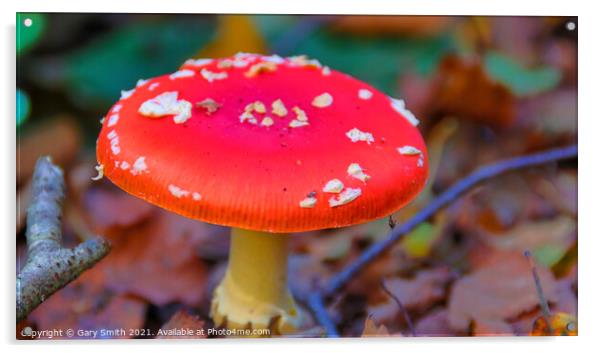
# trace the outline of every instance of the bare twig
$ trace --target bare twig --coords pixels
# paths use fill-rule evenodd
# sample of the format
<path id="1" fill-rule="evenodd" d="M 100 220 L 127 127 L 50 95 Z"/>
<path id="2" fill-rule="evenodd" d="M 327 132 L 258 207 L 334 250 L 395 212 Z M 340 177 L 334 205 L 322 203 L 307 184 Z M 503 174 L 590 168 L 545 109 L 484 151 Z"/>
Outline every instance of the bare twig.
<path id="1" fill-rule="evenodd" d="M 414 337 L 416 336 L 416 332 L 412 321 L 410 316 L 408 312 L 403 304 L 402 300 L 391 292 L 387 286 L 384 280 L 383 279 L 380 283 L 382 288 L 388 296 L 389 296 L 395 301 L 401 312 L 411 333 Z"/>
<path id="2" fill-rule="evenodd" d="M 451 203 L 478 184 L 508 172 L 541 165 L 557 161 L 576 158 L 578 150 L 576 145 L 571 145 L 567 147 L 552 149 L 529 155 L 507 159 L 481 167 L 466 177 L 462 179 L 434 199 L 410 219 L 394 228 L 385 239 L 372 245 L 355 260 L 332 277 L 321 292 L 311 296 L 308 301 L 309 307 L 313 310 L 316 320 L 326 328 L 330 337 L 337 337 L 336 327 L 329 318 L 325 309 L 325 303 L 330 301 L 344 286 L 369 264 L 386 251 L 403 236 L 411 231 L 417 226 L 426 221 L 437 212 Z"/>
<path id="3" fill-rule="evenodd" d="M 531 252 L 528 250 L 524 252 L 524 254 L 528 261 L 530 266 L 540 304 L 541 312 L 542 310 L 543 317 L 547 325 L 547 333 L 551 335 L 551 312 L 541 284 L 541 281 L 537 271 L 537 269 L 533 260 Z"/>
<path id="4" fill-rule="evenodd" d="M 49 157 L 42 157 L 37 161 L 33 177 L 32 192 L 32 200 L 27 212 L 27 227 L 26 234 L 28 254 L 28 259 L 16 279 L 16 322 L 21 321 L 48 297 L 75 279 L 84 271 L 89 268 L 105 256 L 110 251 L 110 246 L 107 241 L 99 237 L 88 240 L 71 249 L 62 248 L 61 243 L 62 234 L 61 227 L 61 207 L 64 196 L 63 170 L 52 164 Z"/>
<path id="5" fill-rule="evenodd" d="M 323 294 L 328 297 L 339 291 L 353 277 L 366 266 L 387 250 L 403 236 L 420 224 L 426 221 L 438 211 L 452 202 L 476 185 L 484 181 L 508 172 L 561 160 L 577 157 L 577 145 L 562 148 L 553 149 L 535 154 L 517 157 L 484 166 L 459 181 L 434 199 L 425 207 L 404 223 L 394 228 L 386 239 L 374 244 L 365 251 L 354 261 L 333 277 L 327 285 Z"/>
<path id="6" fill-rule="evenodd" d="M 328 337 L 334 338 L 339 336 L 336 326 L 329 316 L 325 305 L 323 296 L 318 292 L 312 292 L 307 299 L 307 304 L 313 313 L 316 319 L 321 326 L 325 329 L 326 335 Z"/>

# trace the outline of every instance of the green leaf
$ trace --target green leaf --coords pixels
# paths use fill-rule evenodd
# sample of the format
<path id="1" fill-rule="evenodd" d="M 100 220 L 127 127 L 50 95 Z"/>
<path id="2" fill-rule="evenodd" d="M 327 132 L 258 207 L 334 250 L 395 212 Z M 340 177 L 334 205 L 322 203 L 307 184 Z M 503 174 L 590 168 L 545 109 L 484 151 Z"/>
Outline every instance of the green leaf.
<path id="1" fill-rule="evenodd" d="M 41 38 L 46 28 L 46 18 L 44 14 L 26 13 L 17 13 L 16 30 L 16 51 L 19 56 L 34 46 Z M 24 23 L 25 19 L 31 19 L 31 24 L 28 28 Z"/>
<path id="2" fill-rule="evenodd" d="M 16 126 L 19 127 L 25 122 L 29 115 L 31 109 L 30 107 L 31 105 L 29 97 L 26 92 L 20 89 L 17 89 L 16 94 Z"/>
<path id="3" fill-rule="evenodd" d="M 431 38 L 363 37 L 341 33 L 332 33 L 325 26 L 298 37 L 299 41 L 291 53 L 276 53 L 283 55 L 294 55 L 305 54 L 312 58 L 317 59 L 323 64 L 354 76 L 371 84 L 390 95 L 399 96 L 399 78 L 402 73 L 412 71 L 424 76 L 433 72 L 442 56 L 456 50 L 457 46 L 450 33 L 445 33 L 437 37 Z M 291 25 L 290 16 L 257 16 L 256 20 L 269 45 L 283 40 L 282 35 L 287 35 Z"/>
<path id="4" fill-rule="evenodd" d="M 273 43 L 278 40 L 283 33 L 291 29 L 294 24 L 302 17 L 287 15 L 255 15 L 253 18 L 254 22 L 264 38 L 267 42 Z M 289 53 L 277 53 L 283 55 Z"/>
<path id="5" fill-rule="evenodd" d="M 544 92 L 553 88 L 560 82 L 561 76 L 560 72 L 556 68 L 550 67 L 529 68 L 525 67 L 515 60 L 502 54 L 494 52 L 490 52 L 485 55 L 485 69 L 492 78 L 507 86 L 518 96 L 532 95 Z"/>
<path id="6" fill-rule="evenodd" d="M 214 23 L 197 17 L 193 18 L 179 18 L 175 20 L 158 20 L 133 23 L 102 36 L 80 49 L 64 56 L 43 59 L 31 66 L 37 69 L 30 73 L 31 79 L 40 81 L 43 85 L 64 88 L 74 103 L 83 108 L 103 110 L 118 99 L 121 91 L 133 88 L 138 80 L 165 74 L 176 70 L 186 59 L 191 57 L 210 40 L 214 32 Z"/>
<path id="7" fill-rule="evenodd" d="M 316 57 L 326 65 L 354 76 L 371 84 L 390 95 L 398 96 L 398 84 L 400 75 L 405 71 L 416 71 L 425 74 L 433 70 L 445 50 L 445 41 L 404 40 L 384 39 L 370 39 L 344 36 L 332 34 L 322 31 L 302 42 L 298 49 L 298 53 L 305 53 L 311 57 Z"/>
<path id="8" fill-rule="evenodd" d="M 408 255 L 413 258 L 421 258 L 426 256 L 429 254 L 433 244 L 439 234 L 435 226 L 427 222 L 424 222 L 419 225 L 402 240 L 402 245 Z"/>
<path id="9" fill-rule="evenodd" d="M 533 251 L 533 255 L 537 262 L 547 267 L 551 267 L 558 263 L 562 258 L 566 252 L 565 248 L 557 246 L 553 244 L 548 244 L 542 246 L 538 248 Z"/>

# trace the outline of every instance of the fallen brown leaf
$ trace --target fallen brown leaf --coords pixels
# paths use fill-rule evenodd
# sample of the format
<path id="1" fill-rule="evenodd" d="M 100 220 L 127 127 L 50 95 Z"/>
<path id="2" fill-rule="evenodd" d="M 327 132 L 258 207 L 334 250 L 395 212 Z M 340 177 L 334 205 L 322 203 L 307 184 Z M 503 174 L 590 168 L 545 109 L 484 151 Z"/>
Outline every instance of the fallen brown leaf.
<path id="1" fill-rule="evenodd" d="M 562 312 L 558 312 L 550 317 L 549 324 L 543 316 L 539 317 L 533 324 L 531 335 L 536 336 L 546 336 L 550 335 L 559 336 L 577 336 L 578 329 L 576 317 L 570 314 Z"/>
<path id="2" fill-rule="evenodd" d="M 419 271 L 414 278 L 410 279 L 396 278 L 390 278 L 385 281 L 387 287 L 403 304 L 406 310 L 416 310 L 423 309 L 436 302 L 445 298 L 445 287 L 447 283 L 451 278 L 450 272 L 444 268 L 438 268 L 427 270 Z M 384 301 L 368 306 L 367 311 L 373 318 L 379 322 L 388 323 L 397 320 L 400 314 L 397 304 L 392 298 L 386 296 Z"/>
<path id="3" fill-rule="evenodd" d="M 399 336 L 401 335 L 391 334 L 384 324 L 377 325 L 371 317 L 367 317 L 365 321 L 364 328 L 361 337 L 383 337 Z"/>
<path id="4" fill-rule="evenodd" d="M 448 56 L 441 61 L 438 71 L 432 83 L 430 99 L 430 113 L 434 115 L 453 116 L 463 119 L 467 119 L 500 127 L 507 127 L 513 124 L 516 117 L 516 110 L 514 96 L 508 88 L 494 81 L 487 75 L 479 61 L 464 59 L 454 56 Z"/>
<path id="5" fill-rule="evenodd" d="M 99 188 L 91 188 L 85 193 L 84 201 L 86 210 L 89 215 L 96 231 L 101 234 L 105 233 L 114 227 L 125 227 L 132 226 L 150 217 L 156 208 L 143 200 L 132 196 L 122 191 L 116 191 L 106 190 Z"/>
<path id="6" fill-rule="evenodd" d="M 207 234 L 208 225 L 155 208 L 151 220 L 135 227 L 113 233 L 109 237 L 113 245 L 111 253 L 97 266 L 104 273 L 107 287 L 119 293 L 131 293 L 144 298 L 157 305 L 178 301 L 190 306 L 198 305 L 204 298 L 207 275 L 206 265 L 196 257 L 196 248 Z"/>
<path id="7" fill-rule="evenodd" d="M 17 182 L 19 183 L 28 178 L 32 175 L 36 161 L 40 156 L 45 155 L 50 156 L 55 164 L 64 167 L 73 161 L 79 152 L 81 138 L 79 128 L 72 119 L 64 117 L 60 117 L 38 125 L 33 129 L 26 131 L 18 138 L 17 145 Z"/>
<path id="8" fill-rule="evenodd" d="M 160 329 L 156 337 L 158 339 L 185 339 L 206 338 L 207 336 L 204 330 L 204 322 L 196 316 L 190 314 L 184 310 L 180 310 L 173 315 Z"/>
<path id="9" fill-rule="evenodd" d="M 557 294 L 557 301 L 550 306 L 553 317 L 556 313 L 565 313 L 574 317 L 577 313 L 577 298 L 572 288 L 572 276 L 567 276 L 567 278 L 556 281 L 555 286 L 555 290 Z M 524 336 L 531 335 L 536 322 L 541 319 L 543 315 L 541 309 L 538 307 L 533 310 L 525 314 L 520 315 L 517 319 L 513 319 L 511 322 L 513 328 L 514 334 Z"/>
<path id="10" fill-rule="evenodd" d="M 88 271 L 83 273 L 79 278 L 51 296 L 29 315 L 29 320 L 35 323 L 38 330 L 71 329 L 75 330 L 76 335 L 72 338 L 93 338 L 76 334 L 79 330 L 89 330 L 98 332 L 97 338 L 131 338 L 130 329 L 139 329 L 143 327 L 147 305 L 144 301 L 125 295 L 115 294 L 105 289 L 103 285 L 100 272 L 95 267 Z M 118 332 L 114 336 L 110 336 L 110 332 Z M 125 332 L 119 330 L 124 328 Z"/>
<path id="11" fill-rule="evenodd" d="M 475 319 L 474 323 L 473 332 L 474 336 L 501 336 L 512 335 L 514 334 L 512 326 L 504 321 L 483 319 Z"/>
<path id="12" fill-rule="evenodd" d="M 490 330 L 497 332 L 506 332 L 507 328 L 504 324 L 507 320 L 538 307 L 539 301 L 529 263 L 521 253 L 507 252 L 494 254 L 474 271 L 455 282 L 452 289 L 448 305 L 450 326 L 455 330 L 465 331 L 473 321 L 477 323 L 478 332 Z M 553 276 L 547 268 L 539 267 L 538 271 L 545 296 L 549 302 L 556 302 L 558 298 L 555 290 Z"/>
<path id="13" fill-rule="evenodd" d="M 541 36 L 548 30 L 550 25 L 546 23 L 546 19 L 531 21 L 523 21 L 520 17 L 504 16 L 494 16 L 488 18 L 491 24 L 492 40 L 489 46 L 497 48 L 507 54 L 519 59 L 524 62 L 531 63 L 539 59 L 537 56 L 537 52 L 534 48 L 535 43 L 539 43 Z"/>
<path id="14" fill-rule="evenodd" d="M 577 174 L 575 171 L 559 171 L 559 173 L 551 178 L 542 178 L 535 186 L 535 190 L 552 204 L 559 210 L 571 215 L 576 216 L 577 214 Z"/>
<path id="15" fill-rule="evenodd" d="M 524 124 L 525 134 L 524 140 L 529 143 L 531 149 L 539 149 L 548 147 L 552 145 L 561 145 L 571 143 L 575 140 L 577 132 L 577 92 L 573 89 L 561 89 L 552 91 L 533 97 L 526 99 L 520 103 L 521 123 Z"/>
<path id="16" fill-rule="evenodd" d="M 513 228 L 509 231 L 502 235 L 484 237 L 485 242 L 495 248 L 504 251 L 515 251 L 520 252 L 526 249 L 535 250 L 543 248 L 553 248 L 558 252 L 565 253 L 571 246 L 576 239 L 576 228 L 577 224 L 573 218 L 566 216 L 561 216 L 550 220 L 534 221 L 520 224 Z M 557 262 L 547 264 L 552 265 Z"/>
<path id="17" fill-rule="evenodd" d="M 562 74 L 563 83 L 567 85 L 577 86 L 577 80 L 578 66 L 577 57 L 577 43 L 568 39 L 560 38 L 558 40 L 552 41 L 546 49 L 544 55 L 546 62 L 561 70 Z"/>
<path id="18" fill-rule="evenodd" d="M 416 330 L 417 336 L 454 336 L 457 334 L 451 328 L 448 322 L 448 313 L 446 309 L 435 309 L 434 311 L 430 312 L 421 318 L 416 322 Z"/>
<path id="19" fill-rule="evenodd" d="M 333 30 L 347 32 L 362 35 L 397 35 L 422 37 L 435 35 L 449 28 L 456 18 L 444 16 L 354 16 L 337 16 L 330 26 Z"/>

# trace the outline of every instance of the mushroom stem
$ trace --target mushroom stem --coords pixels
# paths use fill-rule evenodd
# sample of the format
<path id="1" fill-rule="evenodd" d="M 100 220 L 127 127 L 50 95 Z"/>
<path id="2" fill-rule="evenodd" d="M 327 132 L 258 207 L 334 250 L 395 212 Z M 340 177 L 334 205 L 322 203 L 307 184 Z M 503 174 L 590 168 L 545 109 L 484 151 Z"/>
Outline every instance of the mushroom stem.
<path id="1" fill-rule="evenodd" d="M 290 293 L 287 280 L 288 261 L 288 235 L 245 230 L 241 229 L 233 229 L 232 233 L 229 263 L 225 277 L 215 291 L 211 307 L 211 316 L 217 326 L 225 326 L 231 329 L 247 328 L 258 329 L 269 328 L 271 335 L 286 334 L 296 331 L 301 321 L 300 313 Z"/>

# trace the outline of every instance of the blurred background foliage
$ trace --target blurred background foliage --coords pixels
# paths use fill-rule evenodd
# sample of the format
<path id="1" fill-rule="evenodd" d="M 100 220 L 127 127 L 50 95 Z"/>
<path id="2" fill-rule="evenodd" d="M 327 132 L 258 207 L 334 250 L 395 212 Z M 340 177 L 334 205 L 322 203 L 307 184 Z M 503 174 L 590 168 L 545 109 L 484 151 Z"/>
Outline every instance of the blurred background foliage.
<path id="1" fill-rule="evenodd" d="M 105 234 L 114 244 L 113 252 L 96 268 L 49 300 L 32 315 L 32 322 L 41 327 L 73 326 L 158 327 L 178 308 L 193 308 L 207 321 L 207 295 L 223 270 L 227 252 L 227 231 L 172 215 L 125 195 L 106 181 L 91 183 L 98 123 L 123 90 L 133 88 L 138 80 L 173 72 L 189 57 L 222 57 L 241 51 L 285 55 L 305 54 L 330 67 L 350 74 L 395 97 L 401 97 L 422 122 L 419 126 L 428 144 L 431 173 L 428 186 L 415 201 L 392 216 L 390 222 L 401 222 L 453 182 L 484 163 L 577 141 L 577 30 L 566 27 L 577 18 L 542 17 L 351 16 L 99 14 L 17 14 L 17 134 L 18 254 L 23 252 L 24 211 L 28 203 L 31 171 L 38 155 L 49 154 L 66 169 L 71 197 L 66 206 L 67 237 L 76 242 L 94 233 Z M 412 232 L 392 252 L 372 266 L 331 310 L 345 335 L 360 335 L 368 315 L 391 332 L 408 331 L 393 301 L 374 289 L 384 277 L 409 308 L 420 334 L 454 335 L 499 333 L 530 334 L 538 315 L 536 298 L 530 280 L 530 269 L 521 265 L 521 252 L 529 248 L 542 268 L 546 292 L 554 310 L 576 316 L 577 164 L 569 163 L 509 176 L 484 185 Z M 293 285 L 301 295 L 311 290 L 314 277 L 326 277 L 388 231 L 386 219 L 361 226 L 312 233 L 295 239 L 291 269 L 298 280 Z M 486 306 L 461 299 L 462 292 L 486 293 L 498 311 L 492 315 Z M 518 303 L 483 278 L 497 278 L 515 289 L 515 296 L 527 299 Z M 169 246 L 188 250 L 176 261 L 165 257 L 166 236 L 174 239 Z M 150 267 L 155 274 L 139 276 Z M 462 317 L 472 317 L 472 323 L 464 323 Z M 187 268 L 176 274 L 172 268 Z M 497 273 L 502 267 L 510 272 Z"/>
<path id="2" fill-rule="evenodd" d="M 220 57 L 241 51 L 275 53 L 285 56 L 303 54 L 319 59 L 323 64 L 350 74 L 368 82 L 392 96 L 405 96 L 404 88 L 398 83 L 405 74 L 417 75 L 422 78 L 432 78 L 443 56 L 453 54 L 463 56 L 480 55 L 484 69 L 492 79 L 505 85 L 517 96 L 523 97 L 548 91 L 557 85 L 562 75 L 560 68 L 542 60 L 512 56 L 485 42 L 492 41 L 490 18 L 433 17 L 429 16 L 407 17 L 402 20 L 396 17 L 372 16 L 357 17 L 256 15 L 250 16 L 182 15 L 177 16 L 108 14 L 100 16 L 90 14 L 74 15 L 66 14 L 19 14 L 17 50 L 19 57 L 19 86 L 59 95 L 69 102 L 39 102 L 45 104 L 68 103 L 70 108 L 90 114 L 100 115 L 118 97 L 120 91 L 133 87 L 138 79 L 151 77 L 175 70 L 181 62 L 190 57 Z M 25 18 L 33 20 L 30 28 L 22 25 Z M 553 30 L 555 25 L 549 24 L 548 30 Z M 42 105 L 39 112 L 48 111 Z"/>

